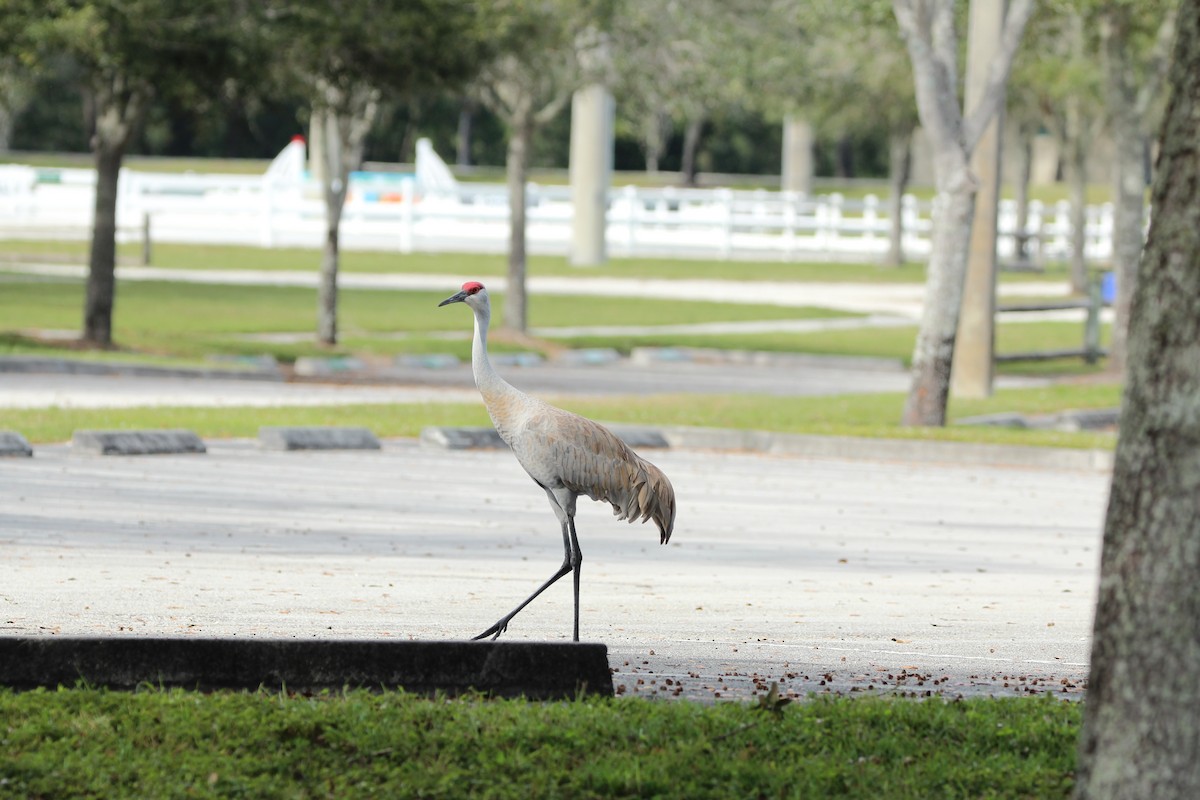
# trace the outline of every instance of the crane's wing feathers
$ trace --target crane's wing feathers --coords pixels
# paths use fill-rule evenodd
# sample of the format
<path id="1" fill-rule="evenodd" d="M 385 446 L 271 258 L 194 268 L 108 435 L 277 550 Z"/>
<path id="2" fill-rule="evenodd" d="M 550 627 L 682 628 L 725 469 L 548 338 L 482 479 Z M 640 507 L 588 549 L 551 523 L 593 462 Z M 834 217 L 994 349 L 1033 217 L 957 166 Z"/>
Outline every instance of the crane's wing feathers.
<path id="1" fill-rule="evenodd" d="M 672 534 L 676 510 L 674 491 L 669 479 L 659 468 L 642 458 L 608 429 L 587 419 L 553 407 L 547 407 L 544 412 L 530 416 L 523 427 L 519 457 L 529 473 L 538 481 L 556 480 L 569 489 L 598 501 L 609 503 L 618 519 L 643 522 L 653 519 L 660 531 L 660 543 L 666 543 Z M 538 465 L 527 463 L 525 456 L 535 452 L 547 457 Z M 548 468 L 554 474 L 536 474 Z"/>

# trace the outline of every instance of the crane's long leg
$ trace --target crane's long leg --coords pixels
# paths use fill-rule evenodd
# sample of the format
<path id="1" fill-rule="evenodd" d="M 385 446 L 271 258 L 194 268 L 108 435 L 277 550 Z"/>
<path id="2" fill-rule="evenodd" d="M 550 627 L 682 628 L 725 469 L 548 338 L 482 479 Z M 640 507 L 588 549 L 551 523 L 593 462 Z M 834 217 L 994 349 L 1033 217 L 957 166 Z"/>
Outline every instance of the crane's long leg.
<path id="1" fill-rule="evenodd" d="M 564 545 L 564 560 L 558 571 L 554 574 L 534 592 L 514 609 L 480 634 L 472 638 L 476 640 L 490 637 L 494 640 L 505 631 L 509 622 L 514 617 L 539 595 L 558 580 L 572 570 L 572 558 L 573 522 L 568 528 L 568 518 L 563 514 L 561 520 Z M 578 580 L 576 580 L 576 611 L 575 640 L 578 641 Z"/>
<path id="2" fill-rule="evenodd" d="M 574 612 L 573 641 L 580 641 L 579 631 L 580 609 L 580 578 L 582 558 L 574 523 L 573 516 L 568 516 L 567 521 L 570 537 L 570 564 L 573 572 L 574 596 Z"/>

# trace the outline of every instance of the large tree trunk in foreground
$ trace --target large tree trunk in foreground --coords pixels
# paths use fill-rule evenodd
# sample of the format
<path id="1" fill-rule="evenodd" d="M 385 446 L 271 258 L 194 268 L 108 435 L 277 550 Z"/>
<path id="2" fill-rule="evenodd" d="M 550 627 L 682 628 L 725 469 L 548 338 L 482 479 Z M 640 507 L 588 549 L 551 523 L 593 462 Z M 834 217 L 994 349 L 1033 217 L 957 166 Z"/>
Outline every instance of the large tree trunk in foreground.
<path id="1" fill-rule="evenodd" d="M 1153 199 L 1154 217 L 1130 311 L 1128 374 L 1106 522 L 1087 701 L 1077 777 L 1077 799 L 1150 798 L 1157 800 L 1191 800 L 1200 796 L 1200 570 L 1200 150 L 1196 146 L 1200 117 L 1200 0 L 1184 0 L 1179 17 L 1180 27 L 1172 76 L 1173 95 L 1166 112 Z"/>

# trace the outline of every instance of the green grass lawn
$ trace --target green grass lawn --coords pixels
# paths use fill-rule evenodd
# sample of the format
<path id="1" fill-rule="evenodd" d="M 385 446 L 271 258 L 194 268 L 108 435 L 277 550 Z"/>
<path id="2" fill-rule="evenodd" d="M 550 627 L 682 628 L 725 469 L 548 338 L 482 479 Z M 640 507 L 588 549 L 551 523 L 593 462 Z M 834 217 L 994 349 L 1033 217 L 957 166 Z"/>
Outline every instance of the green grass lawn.
<path id="1" fill-rule="evenodd" d="M 315 323 L 316 293 L 312 288 L 216 285 L 130 281 L 119 285 L 113 337 L 122 347 L 153 354 L 169 354 L 192 358 L 209 353 L 268 353 L 289 361 L 301 354 L 364 352 L 383 353 L 441 351 L 468 354 L 471 317 L 460 309 L 437 307 L 458 285 L 448 280 L 445 292 L 341 290 L 339 316 L 342 345 L 331 351 L 308 340 L 296 345 L 274 345 L 239 337 L 243 334 L 311 332 Z M 692 301 L 663 301 L 645 298 L 611 298 L 584 296 L 532 297 L 529 308 L 531 326 L 679 324 L 726 321 L 850 317 L 854 314 L 821 309 Z M 45 348 L 12 332 L 27 329 L 76 330 L 80 324 L 84 285 L 78 280 L 32 280 L 0 272 L 0 333 L 9 332 L 0 342 L 0 352 L 29 352 Z M 503 292 L 494 297 L 496 326 L 504 324 Z M 427 337 L 436 331 L 461 334 L 459 341 L 432 340 Z M 504 348 L 503 337 L 497 337 L 497 347 Z"/>
<path id="2" fill-rule="evenodd" d="M 942 428 L 906 428 L 898 425 L 905 396 L 897 393 L 784 398 L 758 395 L 667 395 L 599 398 L 555 397 L 546 398 L 576 413 L 610 423 L 750 429 L 799 434 L 978 442 L 1002 444 L 1112 449 L 1115 437 L 1107 433 L 1046 431 L 955 425 L 955 419 L 1006 410 L 1037 415 L 1065 409 L 1111 408 L 1119 404 L 1119 388 L 1115 384 L 1085 384 L 1002 390 L 986 400 L 952 400 L 949 426 Z M 262 408 L 153 407 L 130 409 L 93 409 L 49 408 L 0 410 L 0 429 L 17 430 L 34 443 L 65 441 L 78 429 L 186 428 L 205 438 L 254 437 L 263 425 L 367 427 L 381 437 L 415 437 L 426 426 L 486 426 L 491 424 L 481 403 L 433 403 Z"/>
<path id="3" fill-rule="evenodd" d="M 634 798 L 835 797 L 860 798 L 1056 798 L 1070 795 L 1082 709 L 1078 704 L 1049 699 L 905 700 L 881 698 L 816 699 L 769 711 L 760 704 L 669 702 L 622 699 L 540 703 L 477 699 L 426 699 L 395 692 L 346 692 L 305 698 L 264 692 L 111 691 L 69 689 L 20 693 L 0 690 L 0 796 L 33 798 L 216 797 L 293 798 L 340 797 Z"/>
<path id="4" fill-rule="evenodd" d="M 897 268 L 868 264 L 832 262 L 798 262 L 641 258 L 612 259 L 602 266 L 581 268 L 570 265 L 564 256 L 531 256 L 528 263 L 530 276 L 735 280 L 767 283 L 786 282 L 921 283 L 925 278 L 925 265 L 911 262 Z M 153 246 L 153 267 L 215 270 L 226 269 L 285 270 L 317 271 L 321 254 L 313 248 L 264 248 L 228 245 L 191 245 L 160 243 Z M 343 251 L 340 268 L 346 272 L 443 274 L 453 278 L 485 278 L 506 275 L 506 255 L 490 254 L 432 253 L 407 254 L 366 251 Z M 0 262 L 26 259 L 85 263 L 88 253 L 86 241 L 58 241 L 0 240 Z M 1063 281 L 1067 276 L 1065 264 L 1051 263 L 1043 273 L 1000 273 L 999 281 Z M 141 244 L 128 242 L 117 247 L 121 263 L 140 264 Z"/>
<path id="5" fill-rule="evenodd" d="M 195 359 L 211 353 L 248 354 L 268 353 L 289 362 L 299 355 L 354 352 L 377 354 L 448 352 L 463 357 L 469 353 L 469 316 L 436 306 L 455 287 L 451 281 L 446 292 L 345 290 L 340 293 L 340 345 L 330 351 L 306 339 L 280 344 L 245 338 L 245 334 L 304 333 L 314 329 L 316 298 L 313 288 L 216 285 L 129 281 L 119 284 L 114 329 L 116 343 L 130 351 Z M 856 315 L 826 309 L 631 298 L 588 296 L 532 297 L 529 320 L 534 328 L 599 325 L 655 325 L 848 317 Z M 614 347 L 625 352 L 637 345 L 686 346 L 893 358 L 908 361 L 917 330 L 913 327 L 798 333 L 695 335 L 616 335 L 558 338 L 557 344 L 580 347 Z M 80 324 L 84 285 L 79 280 L 33 278 L 0 272 L 0 353 L 45 352 L 56 347 L 14 334 L 23 329 L 77 330 Z M 1082 323 L 1019 323 L 1002 321 L 997 331 L 997 352 L 1078 347 L 1082 341 Z M 1077 360 L 1056 362 L 1038 369 L 1073 373 L 1098 371 Z M 503 325 L 503 293 L 496 292 L 494 325 Z M 1002 373 L 1031 372 L 1030 364 L 1002 365 Z M 430 338 L 441 332 L 457 333 L 458 339 Z M 512 348 L 499 335 L 493 345 L 499 349 Z"/>

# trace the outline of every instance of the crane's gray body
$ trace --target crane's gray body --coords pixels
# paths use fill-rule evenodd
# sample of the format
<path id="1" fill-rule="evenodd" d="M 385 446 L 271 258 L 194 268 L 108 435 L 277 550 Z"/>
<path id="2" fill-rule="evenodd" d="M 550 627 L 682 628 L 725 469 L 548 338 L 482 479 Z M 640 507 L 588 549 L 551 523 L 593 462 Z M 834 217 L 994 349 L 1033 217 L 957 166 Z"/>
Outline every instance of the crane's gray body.
<path id="1" fill-rule="evenodd" d="M 474 311 L 472 366 L 476 383 L 495 428 L 532 479 L 545 490 L 561 526 L 564 543 L 564 561 L 558 572 L 516 609 L 479 636 L 499 635 L 513 616 L 551 584 L 568 572 L 575 572 L 575 637 L 578 641 L 579 571 L 582 560 L 574 525 L 577 498 L 581 495 L 610 504 L 618 519 L 644 522 L 653 518 L 660 532 L 660 543 L 666 544 L 673 531 L 676 508 L 673 488 L 663 472 L 633 452 L 631 448 L 603 426 L 521 392 L 502 378 L 491 365 L 487 353 L 487 334 L 490 322 L 490 304 L 486 289 L 478 282 L 467 282 L 462 291 L 441 303 L 464 302 Z"/>

